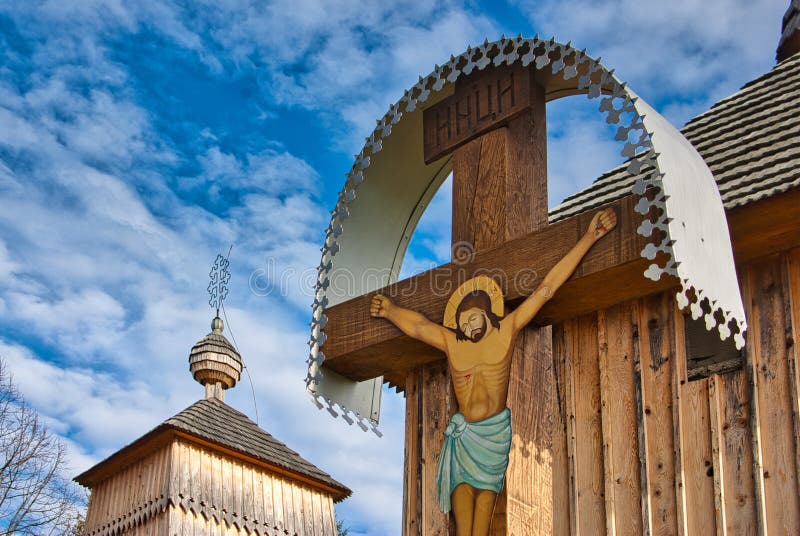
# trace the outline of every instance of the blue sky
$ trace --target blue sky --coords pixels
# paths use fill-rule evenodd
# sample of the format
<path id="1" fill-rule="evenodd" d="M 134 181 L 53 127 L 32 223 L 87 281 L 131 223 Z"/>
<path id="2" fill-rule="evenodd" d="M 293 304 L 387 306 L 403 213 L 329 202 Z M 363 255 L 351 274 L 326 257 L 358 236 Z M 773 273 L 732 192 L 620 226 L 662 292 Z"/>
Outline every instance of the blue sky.
<path id="1" fill-rule="evenodd" d="M 197 2 L 85 0 L 0 2 L 0 351 L 25 396 L 68 445 L 75 475 L 203 396 L 187 371 L 188 350 L 208 330 L 213 311 L 207 305 L 208 270 L 215 256 L 233 244 L 231 293 L 227 301 L 229 324 L 252 376 L 261 426 L 353 489 L 356 494 L 337 508 L 354 534 L 400 534 L 403 399 L 385 392 L 381 440 L 315 410 L 304 391 L 310 289 L 328 216 L 352 158 L 378 118 L 422 75 L 469 45 L 506 34 L 553 36 L 598 56 L 639 94 L 678 126 L 772 66 L 786 0 L 561 1 L 381 2 L 302 0 L 268 2 L 236 0 Z M 588 100 L 572 98 L 548 106 L 550 189 L 552 205 L 618 162 L 617 146 Z M 449 257 L 449 201 L 444 187 L 419 226 L 403 270 L 410 274 Z M 246 380 L 227 395 L 230 404 L 255 418 L 253 398 Z M 266 274 L 273 287 L 267 294 L 252 286 Z"/>

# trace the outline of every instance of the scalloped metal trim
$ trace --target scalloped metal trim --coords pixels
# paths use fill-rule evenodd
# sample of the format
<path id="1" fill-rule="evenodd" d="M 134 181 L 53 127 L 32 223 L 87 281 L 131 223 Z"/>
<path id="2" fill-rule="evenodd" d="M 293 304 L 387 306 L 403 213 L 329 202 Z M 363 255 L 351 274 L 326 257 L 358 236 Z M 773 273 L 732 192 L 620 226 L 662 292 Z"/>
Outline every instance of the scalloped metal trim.
<path id="1" fill-rule="evenodd" d="M 641 235 L 654 237 L 640 254 L 651 261 L 660 251 L 668 256 L 663 267 L 653 262 L 643 274 L 647 277 L 657 281 L 664 273 L 679 276 L 669 231 L 661 183 L 663 175 L 659 168 L 659 155 L 654 149 L 651 139 L 652 133 L 646 129 L 636 105 L 637 99 L 615 75 L 583 50 L 551 40 L 519 37 L 502 38 L 498 41 L 486 41 L 476 48 L 470 47 L 459 56 L 451 56 L 450 61 L 423 77 L 402 96 L 377 123 L 347 175 L 327 229 L 318 272 L 312 312 L 308 374 L 305 381 L 315 406 L 326 409 L 333 417 L 340 416 L 349 424 L 357 423 L 362 430 L 381 434 L 376 425 L 367 418 L 314 391 L 322 375 L 321 366 L 325 359 L 321 347 L 325 341 L 324 327 L 327 321 L 324 311 L 328 303 L 326 295 L 334 259 L 339 250 L 337 239 L 342 233 L 349 213 L 348 205 L 355 199 L 358 186 L 365 180 L 371 157 L 382 149 L 382 140 L 388 137 L 405 112 L 411 112 L 434 92 L 441 90 L 447 82 L 452 82 L 476 69 L 481 70 L 490 65 L 511 65 L 518 61 L 524 66 L 534 63 L 537 71 L 549 67 L 553 75 L 561 74 L 565 80 L 578 76 L 579 66 L 587 65 L 587 72 L 578 78 L 578 89 L 584 91 L 589 99 L 601 98 L 599 109 L 609 124 L 621 124 L 614 139 L 624 143 L 621 155 L 630 159 L 627 170 L 634 175 L 649 169 L 649 174 L 635 183 L 631 191 L 640 197 L 637 207 L 638 213 L 647 214 L 654 206 L 659 214 L 651 220 L 645 219 L 638 230 Z M 680 306 L 690 305 L 688 296 L 696 297 L 691 306 L 693 318 L 705 314 L 707 329 L 717 326 L 722 339 L 727 338 L 735 325 L 735 342 L 739 349 L 744 343 L 745 320 L 721 309 L 688 279 L 683 279 L 681 291 L 675 296 Z M 645 198 L 645 192 L 656 195 L 651 199 Z M 721 315 L 725 321 L 718 321 L 715 315 Z"/>

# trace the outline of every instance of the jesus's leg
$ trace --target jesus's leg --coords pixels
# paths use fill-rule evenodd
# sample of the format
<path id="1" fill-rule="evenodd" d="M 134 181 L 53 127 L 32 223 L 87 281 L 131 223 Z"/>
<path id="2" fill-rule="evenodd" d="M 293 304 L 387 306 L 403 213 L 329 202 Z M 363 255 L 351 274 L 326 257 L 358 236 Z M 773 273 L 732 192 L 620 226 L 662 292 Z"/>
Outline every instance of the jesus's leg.
<path id="1" fill-rule="evenodd" d="M 455 519 L 457 536 L 470 536 L 472 532 L 475 497 L 476 490 L 465 483 L 460 483 L 453 491 L 451 495 L 451 501 L 452 509 Z"/>
<path id="2" fill-rule="evenodd" d="M 495 492 L 487 490 L 476 490 L 474 505 L 472 536 L 488 536 L 497 495 Z"/>

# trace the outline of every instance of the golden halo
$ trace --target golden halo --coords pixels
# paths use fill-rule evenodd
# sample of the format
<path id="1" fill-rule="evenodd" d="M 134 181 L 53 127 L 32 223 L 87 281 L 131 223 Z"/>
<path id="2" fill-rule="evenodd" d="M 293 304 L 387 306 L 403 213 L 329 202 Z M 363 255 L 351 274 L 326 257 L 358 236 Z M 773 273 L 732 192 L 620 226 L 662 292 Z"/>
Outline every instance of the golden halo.
<path id="1" fill-rule="evenodd" d="M 443 321 L 443 326 L 453 329 L 457 328 L 455 315 L 458 307 L 466 294 L 478 290 L 486 292 L 490 299 L 492 312 L 499 317 L 504 317 L 504 297 L 501 288 L 495 280 L 487 276 L 477 276 L 468 280 L 458 287 L 453 293 L 447 303 L 444 314 Z"/>

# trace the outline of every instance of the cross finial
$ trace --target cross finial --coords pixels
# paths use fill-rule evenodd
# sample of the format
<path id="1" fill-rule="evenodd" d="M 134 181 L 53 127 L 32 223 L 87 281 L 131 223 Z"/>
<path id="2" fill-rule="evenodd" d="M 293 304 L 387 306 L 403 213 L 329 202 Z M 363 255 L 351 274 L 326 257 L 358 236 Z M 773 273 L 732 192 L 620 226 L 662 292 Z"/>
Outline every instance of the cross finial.
<path id="1" fill-rule="evenodd" d="M 219 311 L 228 293 L 228 283 L 230 279 L 230 273 L 228 269 L 229 263 L 228 258 L 218 254 L 213 264 L 209 274 L 210 282 L 207 289 L 210 296 L 209 303 L 211 307 L 216 309 L 216 315 L 219 316 Z"/>

